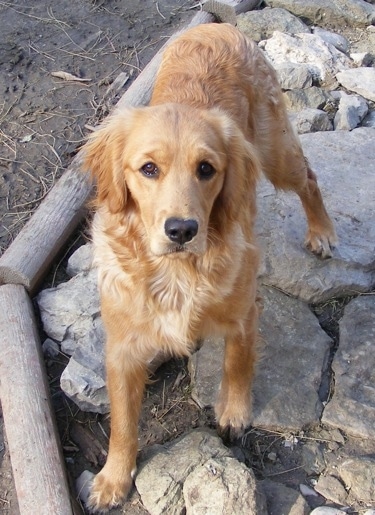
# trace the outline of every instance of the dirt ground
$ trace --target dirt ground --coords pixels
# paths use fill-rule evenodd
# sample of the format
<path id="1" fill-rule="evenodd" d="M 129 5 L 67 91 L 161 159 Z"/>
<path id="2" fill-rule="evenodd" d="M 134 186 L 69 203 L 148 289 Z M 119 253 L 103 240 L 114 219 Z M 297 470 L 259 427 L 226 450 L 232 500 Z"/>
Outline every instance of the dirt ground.
<path id="1" fill-rule="evenodd" d="M 43 198 L 70 163 L 77 150 L 95 125 L 106 116 L 125 90 L 168 37 L 180 26 L 190 20 L 196 11 L 198 2 L 181 0 L 116 0 L 0 1 L 0 149 L 0 253 L 6 249 Z M 200 410 L 191 400 L 189 376 L 185 360 L 178 360 L 165 363 L 147 389 L 140 424 L 140 447 L 168 441 L 194 427 L 215 425 L 212 412 Z M 297 489 L 300 483 L 312 481 L 314 474 L 308 476 L 303 467 L 302 443 L 313 441 L 318 444 L 322 453 L 339 455 L 344 449 L 347 454 L 352 453 L 352 442 L 345 438 L 340 444 L 320 428 L 308 433 L 289 435 L 252 429 L 232 448 L 238 457 L 251 466 L 259 479 L 270 478 Z M 62 393 L 59 387 L 59 376 L 67 359 L 63 356 L 47 360 L 48 376 L 69 477 L 72 482 L 85 468 L 96 472 L 105 461 L 108 444 L 108 417 L 81 413 Z M 0 514 L 15 515 L 19 513 L 13 482 L 9 457 L 0 409 Z M 337 321 L 342 313 L 342 302 L 318 307 L 316 312 L 323 326 L 332 337 L 337 338 Z M 125 506 L 126 512 L 134 515 L 146 513 L 135 492 Z M 356 42 L 358 52 L 365 47 L 364 31 L 347 29 L 346 35 Z M 322 400 L 328 400 L 331 377 L 327 377 L 321 392 Z M 56 72 L 68 73 L 81 80 L 68 80 L 55 76 Z M 62 267 L 58 266 L 57 276 L 63 278 Z M 317 497 L 316 504 L 323 503 L 322 498 Z M 57 275 L 55 269 L 48 280 Z M 124 82 L 114 82 L 119 76 Z M 121 508 L 112 513 L 123 513 Z"/>

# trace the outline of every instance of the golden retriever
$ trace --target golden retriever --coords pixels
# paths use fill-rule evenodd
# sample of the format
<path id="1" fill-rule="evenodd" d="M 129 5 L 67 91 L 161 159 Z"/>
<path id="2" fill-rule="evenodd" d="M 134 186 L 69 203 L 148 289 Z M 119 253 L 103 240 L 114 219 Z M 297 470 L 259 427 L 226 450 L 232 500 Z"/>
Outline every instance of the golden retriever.
<path id="1" fill-rule="evenodd" d="M 102 315 L 107 334 L 106 353 L 107 381 L 111 407 L 111 433 L 107 463 L 94 480 L 89 505 L 93 511 L 104 511 L 121 502 L 129 492 L 136 467 L 138 419 L 150 360 L 160 351 L 181 356 L 191 354 L 198 340 L 210 336 L 225 337 L 225 355 L 222 380 L 215 411 L 219 429 L 238 435 L 251 422 L 251 386 L 256 355 L 257 326 L 256 281 L 258 254 L 253 232 L 256 209 L 255 188 L 261 170 L 279 188 L 293 190 L 299 195 L 306 213 L 308 225 L 306 244 L 315 254 L 328 258 L 336 241 L 335 230 L 323 204 L 315 176 L 305 160 L 300 144 L 289 123 L 275 72 L 255 44 L 229 24 L 208 24 L 186 31 L 167 47 L 157 76 L 150 106 L 139 108 L 118 110 L 85 146 L 85 167 L 90 170 L 97 182 L 97 210 L 93 223 L 93 236 L 101 297 Z"/>

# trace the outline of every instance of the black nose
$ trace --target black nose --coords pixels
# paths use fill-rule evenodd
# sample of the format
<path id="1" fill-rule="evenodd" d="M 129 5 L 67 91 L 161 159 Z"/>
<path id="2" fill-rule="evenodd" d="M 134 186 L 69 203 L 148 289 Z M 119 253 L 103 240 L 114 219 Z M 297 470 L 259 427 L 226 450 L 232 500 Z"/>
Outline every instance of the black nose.
<path id="1" fill-rule="evenodd" d="M 192 240 L 198 231 L 198 224 L 196 220 L 190 219 L 170 218 L 166 220 L 164 228 L 165 228 L 165 233 L 172 242 L 177 243 L 181 245 Z"/>

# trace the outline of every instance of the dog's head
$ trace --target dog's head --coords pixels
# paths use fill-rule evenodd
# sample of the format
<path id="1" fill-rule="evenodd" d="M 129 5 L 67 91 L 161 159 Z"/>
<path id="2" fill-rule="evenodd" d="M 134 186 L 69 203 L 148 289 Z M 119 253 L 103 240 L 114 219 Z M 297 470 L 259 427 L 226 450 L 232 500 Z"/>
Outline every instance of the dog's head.
<path id="1" fill-rule="evenodd" d="M 104 127 L 98 130 L 84 148 L 86 166 L 97 180 L 97 205 L 105 204 L 111 213 L 125 213 L 130 206 L 137 211 L 145 227 L 151 253 L 159 256 L 191 253 L 200 255 L 205 252 L 210 236 L 210 231 L 231 220 L 235 220 L 241 209 L 252 209 L 244 203 L 251 203 L 255 180 L 260 168 L 255 151 L 229 117 L 217 110 L 203 110 L 177 104 L 165 104 L 156 106 L 126 110 L 111 117 Z"/>

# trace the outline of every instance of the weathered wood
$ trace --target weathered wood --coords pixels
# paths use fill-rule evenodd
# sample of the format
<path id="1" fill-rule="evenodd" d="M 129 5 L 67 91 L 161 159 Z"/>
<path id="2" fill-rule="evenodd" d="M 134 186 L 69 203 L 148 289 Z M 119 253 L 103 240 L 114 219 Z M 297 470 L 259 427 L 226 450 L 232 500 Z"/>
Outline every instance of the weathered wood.
<path id="1" fill-rule="evenodd" d="M 46 379 L 38 334 L 31 302 L 23 286 L 19 285 L 0 285 L 0 395 L 16 490 L 21 515 L 71 515 L 72 511 L 63 460 L 60 451 L 50 403 L 48 385 Z"/>
<path id="2" fill-rule="evenodd" d="M 85 211 L 84 207 L 90 195 L 92 186 L 87 176 L 79 171 L 81 158 L 77 156 L 70 167 L 52 189 L 19 234 L 0 259 L 0 284 L 22 284 L 32 293 L 33 293 L 56 256 L 81 221 Z"/>

